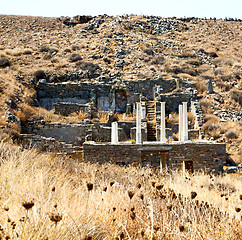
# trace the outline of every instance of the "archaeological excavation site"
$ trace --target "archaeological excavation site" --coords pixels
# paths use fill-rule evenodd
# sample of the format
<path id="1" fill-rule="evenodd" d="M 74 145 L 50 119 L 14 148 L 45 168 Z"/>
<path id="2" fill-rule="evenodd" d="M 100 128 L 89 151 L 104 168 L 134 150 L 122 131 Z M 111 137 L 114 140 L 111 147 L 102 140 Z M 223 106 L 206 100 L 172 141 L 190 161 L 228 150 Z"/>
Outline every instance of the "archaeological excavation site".
<path id="1" fill-rule="evenodd" d="M 242 240 L 242 234 L 242 81 L 242 36 L 241 19 L 227 18 L 223 19 L 190 17 L 186 18 L 126 14 L 118 16 L 104 14 L 96 16 L 50 17 L 0 15 L 0 240 L 24 240 L 28 239 L 49 240 L 203 240 Z M 31 4 L 53 12 L 61 6 L 82 9 L 86 2 L 78 1 L 38 3 L 32 1 L 26 9 L 30 9 Z M 110 4 L 123 6 L 134 4 L 109 0 L 108 9 Z M 162 1 L 154 3 L 142 1 L 148 5 L 154 5 L 166 10 Z M 212 12 L 211 5 L 200 3 Z M 95 8 L 93 1 L 89 1 L 90 8 Z M 28 5 L 19 0 L 21 6 Z M 186 6 L 184 1 L 178 3 Z M 198 8 L 198 2 L 193 6 Z"/>
<path id="2" fill-rule="evenodd" d="M 82 121 L 75 123 L 63 123 L 53 122 L 49 123 L 42 120 L 38 122 L 30 122 L 25 129 L 26 133 L 21 134 L 25 146 L 32 146 L 45 150 L 77 157 L 86 161 L 103 163 L 108 162 L 124 165 L 135 164 L 148 165 L 162 169 L 186 169 L 190 171 L 199 170 L 220 171 L 226 163 L 226 149 L 225 144 L 206 140 L 201 128 L 204 121 L 202 112 L 197 95 L 197 90 L 194 83 L 177 79 L 171 79 L 165 80 L 161 78 L 157 79 L 116 82 L 116 84 L 106 82 L 100 83 L 76 82 L 48 83 L 44 80 L 40 80 L 36 86 L 37 100 L 41 107 L 64 116 L 82 112 L 83 116 Z M 100 112 L 107 114 L 106 122 L 100 122 L 98 116 Z M 208 81 L 208 87 L 212 84 Z"/>
<path id="3" fill-rule="evenodd" d="M 125 15 L 116 17 L 104 15 L 94 17 L 80 16 L 72 18 L 48 18 L 8 16 L 2 16 L 3 28 L 1 51 L 2 76 L 0 80 L 2 121 L 3 132 L 8 132 L 26 148 L 34 148 L 86 161 L 104 163 L 108 162 L 123 165 L 132 165 L 151 166 L 162 169 L 186 169 L 192 172 L 196 170 L 221 171 L 226 164 L 233 164 L 230 155 L 237 161 L 235 165 L 240 163 L 241 149 L 241 63 L 237 51 L 229 48 L 233 45 L 220 44 L 220 48 L 215 44 L 217 35 L 209 28 L 210 24 L 219 30 L 223 25 L 223 31 L 229 27 L 235 31 L 240 22 L 239 20 L 204 19 L 194 18 L 183 19 Z M 17 35 L 7 31 L 14 28 L 22 38 L 24 43 L 18 40 Z M 35 32 L 29 39 L 27 33 L 32 31 L 33 26 Z M 225 54 L 229 51 L 234 54 L 233 59 Z M 238 44 L 240 37 L 235 37 L 233 41 Z M 9 78 L 9 84 L 5 86 L 5 78 Z M 21 43 L 30 47 L 21 49 Z M 25 30 L 21 30 L 24 26 L 28 26 Z M 20 46 L 16 49 L 15 42 Z"/>

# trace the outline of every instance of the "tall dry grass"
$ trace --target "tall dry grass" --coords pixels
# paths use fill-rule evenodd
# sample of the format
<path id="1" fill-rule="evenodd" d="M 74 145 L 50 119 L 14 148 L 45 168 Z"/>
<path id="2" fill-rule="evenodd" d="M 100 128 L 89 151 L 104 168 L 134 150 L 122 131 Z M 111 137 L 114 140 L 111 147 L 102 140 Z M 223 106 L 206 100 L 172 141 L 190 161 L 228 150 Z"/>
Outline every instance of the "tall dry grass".
<path id="1" fill-rule="evenodd" d="M 211 176 L 200 173 L 191 176 L 177 172 L 170 174 L 162 175 L 155 173 L 151 168 L 129 167 L 121 167 L 109 164 L 100 165 L 65 159 L 59 159 L 48 154 L 40 154 L 33 150 L 24 150 L 18 147 L 2 142 L 0 146 L 0 205 L 1 209 L 0 222 L 1 227 L 0 234 L 1 238 L 10 239 L 241 239 L 241 190 L 241 179 L 229 175 L 224 177 Z"/>

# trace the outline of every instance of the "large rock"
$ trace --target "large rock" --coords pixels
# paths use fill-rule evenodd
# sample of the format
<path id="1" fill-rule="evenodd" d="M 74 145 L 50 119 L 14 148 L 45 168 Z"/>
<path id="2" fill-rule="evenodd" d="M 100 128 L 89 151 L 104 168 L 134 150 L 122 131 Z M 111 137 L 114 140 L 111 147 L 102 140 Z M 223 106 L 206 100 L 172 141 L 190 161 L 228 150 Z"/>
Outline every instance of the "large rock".
<path id="1" fill-rule="evenodd" d="M 213 79 L 209 79 L 206 81 L 207 89 L 208 94 L 210 94 L 214 93 L 213 89 L 212 80 Z"/>

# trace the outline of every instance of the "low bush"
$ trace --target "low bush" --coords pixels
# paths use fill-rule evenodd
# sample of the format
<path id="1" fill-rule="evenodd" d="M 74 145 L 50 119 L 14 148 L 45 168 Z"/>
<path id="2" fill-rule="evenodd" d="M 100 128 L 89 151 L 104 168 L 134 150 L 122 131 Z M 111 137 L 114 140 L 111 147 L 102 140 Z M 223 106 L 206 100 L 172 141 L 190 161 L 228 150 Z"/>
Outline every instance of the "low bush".
<path id="1" fill-rule="evenodd" d="M 93 72 L 101 68 L 99 66 L 98 64 L 94 64 L 90 62 L 79 62 L 81 63 L 77 63 L 77 67 L 81 68 L 83 70 L 89 70 L 87 71 Z"/>
<path id="2" fill-rule="evenodd" d="M 20 120 L 21 121 L 21 125 L 25 125 L 28 121 L 32 119 L 32 117 L 36 115 L 36 110 L 32 107 L 26 104 L 22 104 L 18 107 L 22 110 L 21 111 L 16 113 L 16 114 Z"/>
<path id="3" fill-rule="evenodd" d="M 75 54 L 75 53 L 71 55 L 69 59 L 70 62 L 78 62 L 76 61 L 82 60 L 82 59 L 81 55 L 77 54 Z"/>
<path id="4" fill-rule="evenodd" d="M 182 72 L 181 67 L 177 65 L 173 65 L 167 64 L 165 66 L 165 71 L 168 72 L 169 72 L 177 74 Z"/>
<path id="5" fill-rule="evenodd" d="M 39 52 L 49 52 L 50 50 L 50 48 L 46 46 L 41 46 L 39 50 Z"/>
<path id="6" fill-rule="evenodd" d="M 211 121 L 215 122 L 219 122 L 220 118 L 215 115 L 211 114 L 207 114 L 204 118 L 205 123 L 206 122 Z"/>
<path id="7" fill-rule="evenodd" d="M 203 99 L 200 101 L 200 105 L 201 107 L 203 112 L 207 114 L 211 113 L 211 108 L 212 104 L 209 100 Z"/>
<path id="8" fill-rule="evenodd" d="M 225 133 L 225 137 L 229 139 L 237 139 L 238 138 L 238 134 L 234 129 L 230 129 Z"/>
<path id="9" fill-rule="evenodd" d="M 214 120 L 211 120 L 207 121 L 204 125 L 203 123 L 202 130 L 207 136 L 213 137 L 215 139 L 219 138 L 220 136 L 223 132 L 222 126 L 218 122 L 214 122 Z"/>
<path id="10" fill-rule="evenodd" d="M 159 57 L 155 57 L 153 61 L 150 63 L 153 64 L 161 65 L 165 63 L 165 58 L 162 56 L 157 56 Z"/>
<path id="11" fill-rule="evenodd" d="M 145 53 L 149 55 L 154 55 L 154 52 L 152 48 L 147 48 L 143 50 L 144 52 Z"/>
<path id="12" fill-rule="evenodd" d="M 230 93 L 230 95 L 231 99 L 232 99 L 237 102 L 242 106 L 242 94 L 241 90 L 240 92 L 236 90 L 232 90 Z"/>
<path id="13" fill-rule="evenodd" d="M 10 66 L 11 65 L 10 61 L 6 58 L 2 58 L 1 60 L 0 58 L 0 67 L 4 68 Z"/>
<path id="14" fill-rule="evenodd" d="M 73 45 L 72 48 L 73 51 L 80 50 L 80 46 L 76 45 Z"/>

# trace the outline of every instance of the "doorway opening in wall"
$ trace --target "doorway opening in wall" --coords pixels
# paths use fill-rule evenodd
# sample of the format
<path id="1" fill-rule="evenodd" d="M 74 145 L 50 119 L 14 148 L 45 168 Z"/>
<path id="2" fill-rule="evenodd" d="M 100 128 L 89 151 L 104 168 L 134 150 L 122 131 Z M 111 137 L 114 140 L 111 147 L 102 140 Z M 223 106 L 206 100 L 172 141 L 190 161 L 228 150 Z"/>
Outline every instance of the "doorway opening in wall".
<path id="1" fill-rule="evenodd" d="M 184 170 L 188 171 L 189 173 L 193 173 L 194 172 L 193 165 L 193 161 L 184 161 L 183 164 Z"/>
<path id="2" fill-rule="evenodd" d="M 125 90 L 120 89 L 116 89 L 115 92 L 115 108 L 116 112 L 120 113 L 124 113 L 126 112 L 127 102 L 127 94 Z"/>

